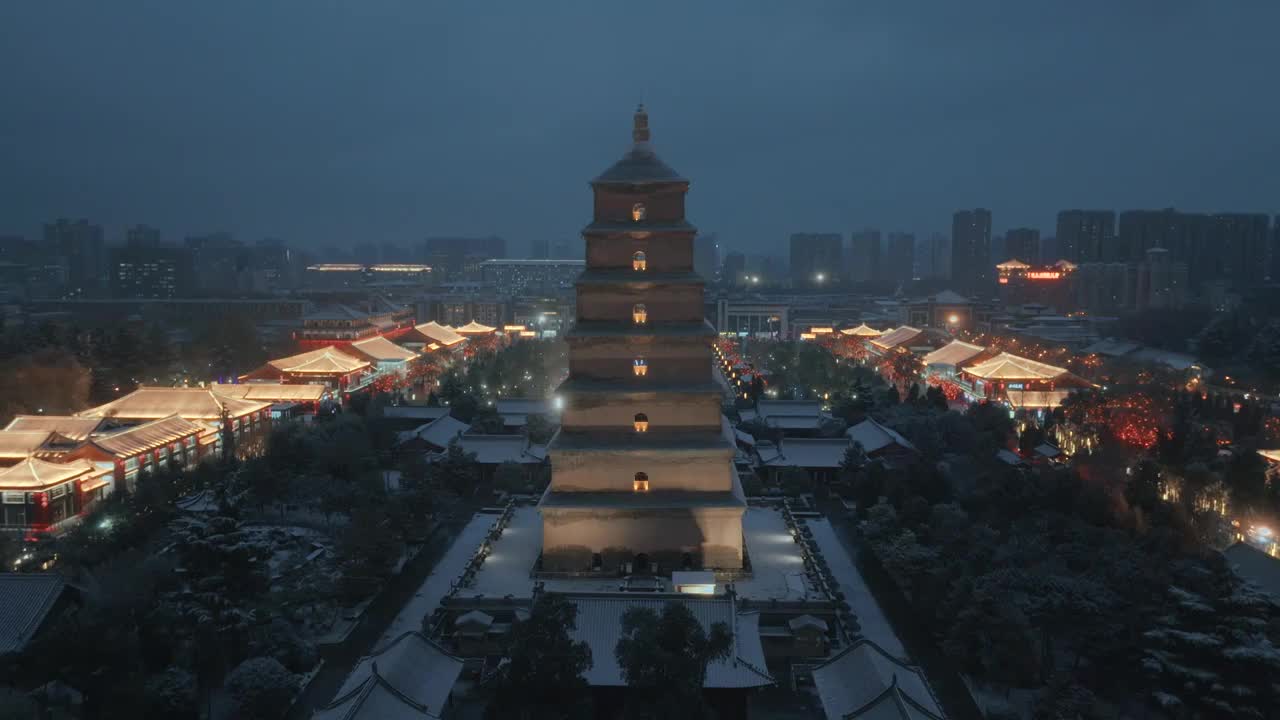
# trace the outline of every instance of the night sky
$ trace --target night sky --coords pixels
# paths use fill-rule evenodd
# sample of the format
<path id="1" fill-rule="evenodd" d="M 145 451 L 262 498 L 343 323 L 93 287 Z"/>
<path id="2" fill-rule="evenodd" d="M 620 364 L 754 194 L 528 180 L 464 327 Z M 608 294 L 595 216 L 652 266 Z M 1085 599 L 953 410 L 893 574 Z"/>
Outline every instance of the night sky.
<path id="1" fill-rule="evenodd" d="M 1056 210 L 1069 207 L 1166 207 L 1208 211 L 1280 210 L 1280 91 L 1280 1 L 1104 0 L 734 2 L 427 2 L 423 0 L 219 0 L 215 2 L 11 0 L 0 4 L 0 232 L 38 236 L 40 224 L 59 215 L 104 222 L 111 242 L 139 221 L 159 227 L 171 241 L 192 233 L 228 230 L 247 242 L 271 235 L 301 246 L 409 243 L 431 234 L 501 234 L 517 254 L 534 238 L 575 237 L 591 214 L 587 181 L 627 149 L 633 108 L 641 98 L 650 109 L 654 145 L 665 160 L 692 180 L 689 219 L 734 247 L 779 253 L 791 231 L 949 231 L 950 213 L 959 207 L 989 206 L 998 230 L 1025 224 L 1051 231 Z"/>

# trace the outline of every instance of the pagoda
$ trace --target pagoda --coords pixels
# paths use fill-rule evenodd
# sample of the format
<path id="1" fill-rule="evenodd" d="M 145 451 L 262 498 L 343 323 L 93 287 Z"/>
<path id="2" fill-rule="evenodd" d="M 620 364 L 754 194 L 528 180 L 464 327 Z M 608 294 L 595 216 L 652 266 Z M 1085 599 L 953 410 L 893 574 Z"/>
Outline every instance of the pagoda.
<path id="1" fill-rule="evenodd" d="M 553 477 L 539 504 L 543 527 L 541 571 L 655 574 L 684 569 L 740 570 L 743 566 L 742 516 L 747 506 L 732 461 L 735 447 L 731 430 L 721 412 L 722 387 L 714 381 L 711 343 L 715 332 L 704 316 L 704 280 L 692 270 L 695 228 L 685 220 L 685 198 L 690 183 L 656 156 L 649 143 L 648 117 L 642 105 L 634 114 L 633 145 L 628 153 L 592 181 L 595 218 L 584 230 L 587 267 L 577 280 L 577 323 L 569 333 L 569 376 L 557 391 L 564 402 L 561 429 L 548 448 Z"/>

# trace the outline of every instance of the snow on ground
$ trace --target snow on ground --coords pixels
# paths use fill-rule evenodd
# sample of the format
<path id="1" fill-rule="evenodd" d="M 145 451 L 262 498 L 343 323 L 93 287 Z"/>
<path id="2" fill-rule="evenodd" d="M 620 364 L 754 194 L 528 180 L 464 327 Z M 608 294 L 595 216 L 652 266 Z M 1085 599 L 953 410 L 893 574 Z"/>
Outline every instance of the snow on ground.
<path id="1" fill-rule="evenodd" d="M 815 545 L 824 558 L 858 621 L 863 635 L 899 658 L 907 658 L 904 647 L 856 567 L 851 557 L 828 520 L 824 518 L 807 520 Z"/>
<path id="2" fill-rule="evenodd" d="M 507 526 L 498 540 L 490 544 L 490 553 L 475 576 L 472 586 L 460 590 L 459 595 L 465 597 L 480 595 L 487 597 L 531 597 L 534 581 L 530 576 L 541 548 L 541 521 L 535 506 L 518 506 L 514 510 Z"/>
<path id="3" fill-rule="evenodd" d="M 450 589 L 453 582 L 461 576 L 467 564 L 497 519 L 494 515 L 478 514 L 471 519 L 440 560 L 412 598 L 402 609 L 390 625 L 378 645 L 397 637 L 405 632 L 422 629 L 422 619 L 432 613 Z"/>
<path id="4" fill-rule="evenodd" d="M 749 507 L 744 516 L 744 533 L 752 569 L 752 578 L 735 582 L 734 587 L 741 597 L 753 600 L 766 601 L 771 599 L 786 600 L 823 600 L 821 592 L 813 589 L 807 581 L 799 545 L 795 543 L 779 510 L 765 507 Z"/>

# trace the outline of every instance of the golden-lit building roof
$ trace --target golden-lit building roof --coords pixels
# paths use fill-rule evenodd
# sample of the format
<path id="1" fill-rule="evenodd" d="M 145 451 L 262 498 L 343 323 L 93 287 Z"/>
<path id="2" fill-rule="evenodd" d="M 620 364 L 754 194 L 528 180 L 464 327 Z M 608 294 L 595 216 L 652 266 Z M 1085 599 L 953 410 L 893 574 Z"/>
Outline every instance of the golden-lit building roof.
<path id="1" fill-rule="evenodd" d="M 438 324 L 434 320 L 427 323 L 416 325 L 414 329 L 430 340 L 444 347 L 450 347 L 466 339 L 451 327 Z"/>
<path id="2" fill-rule="evenodd" d="M 986 361 L 966 368 L 965 372 L 977 378 L 996 381 L 1049 380 L 1070 374 L 1068 370 L 1004 352 Z"/>
<path id="3" fill-rule="evenodd" d="M 191 420 L 220 420 L 224 411 L 232 418 L 240 417 L 271 407 L 269 402 L 245 400 L 225 396 L 217 393 L 211 388 L 186 387 L 178 388 L 143 386 L 129 394 L 109 403 L 77 413 L 80 417 L 110 417 L 139 420 L 152 420 L 176 415 Z"/>
<path id="4" fill-rule="evenodd" d="M 70 480 L 111 472 L 110 470 L 100 468 L 89 460 L 81 459 L 63 463 L 48 462 L 37 458 L 27 458 L 18 464 L 0 471 L 0 488 L 7 490 L 38 490 L 58 485 Z"/>
<path id="5" fill-rule="evenodd" d="M 926 366 L 931 365 L 944 365 L 957 366 L 978 357 L 988 351 L 985 347 L 971 344 L 956 340 L 924 356 L 923 360 Z"/>
<path id="6" fill-rule="evenodd" d="M 378 362 L 407 361 L 418 357 L 417 353 L 402 347 L 382 336 L 375 336 L 370 338 L 352 343 L 348 346 L 340 348 L 343 352 Z"/>
<path id="7" fill-rule="evenodd" d="M 282 372 L 295 374 L 332 375 L 343 375 L 371 367 L 371 362 L 340 351 L 332 347 L 325 347 L 295 355 L 269 361 L 268 365 Z"/>
<path id="8" fill-rule="evenodd" d="M 53 433 L 49 430 L 29 430 L 23 431 L 5 430 L 0 433 L 0 459 L 9 460 L 27 458 L 37 453 L 45 444 Z"/>
<path id="9" fill-rule="evenodd" d="M 98 417 L 27 415 L 17 415 L 4 430 L 7 431 L 45 431 L 54 432 L 70 441 L 78 442 L 86 439 L 102 425 L 102 419 Z"/>
<path id="10" fill-rule="evenodd" d="M 159 448 L 168 445 L 191 435 L 197 435 L 206 430 L 205 426 L 174 415 L 106 435 L 98 436 L 89 441 L 94 445 L 111 454 L 122 457 L 128 457 Z"/>
<path id="11" fill-rule="evenodd" d="M 292 384 L 261 382 L 248 382 L 235 384 L 216 384 L 211 386 L 214 391 L 223 396 L 246 400 L 277 403 L 310 401 L 317 402 L 323 399 L 329 389 L 323 384 Z"/>
<path id="12" fill-rule="evenodd" d="M 923 330 L 908 326 L 904 326 L 888 331 L 877 338 L 871 340 L 872 344 L 882 349 L 889 350 L 906 344 L 913 340 L 921 334 Z"/>
<path id="13" fill-rule="evenodd" d="M 883 332 L 870 327 L 864 323 L 854 328 L 848 328 L 840 330 L 841 333 L 848 336 L 853 336 L 867 338 L 880 336 Z"/>

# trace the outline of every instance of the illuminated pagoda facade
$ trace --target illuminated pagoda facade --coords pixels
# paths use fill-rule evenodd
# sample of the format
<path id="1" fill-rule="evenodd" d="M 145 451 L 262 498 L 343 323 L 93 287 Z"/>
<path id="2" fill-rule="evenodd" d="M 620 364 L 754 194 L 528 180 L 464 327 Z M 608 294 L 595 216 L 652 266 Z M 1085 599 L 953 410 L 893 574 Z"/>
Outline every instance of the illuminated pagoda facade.
<path id="1" fill-rule="evenodd" d="M 562 426 L 549 449 L 553 478 L 539 505 L 543 524 L 542 572 L 619 571 L 641 574 L 693 568 L 736 570 L 743 567 L 742 518 L 746 505 L 732 462 L 734 440 L 721 412 L 722 388 L 713 381 L 711 343 L 715 333 L 703 316 L 703 279 L 693 271 L 694 227 L 685 221 L 685 197 L 690 183 L 658 158 L 649 145 L 648 117 L 641 106 L 634 116 L 633 147 L 623 158 L 592 181 L 595 218 L 585 229 L 586 269 L 577 281 L 577 324 L 569 334 L 569 375 L 558 391 L 564 402 Z"/>

